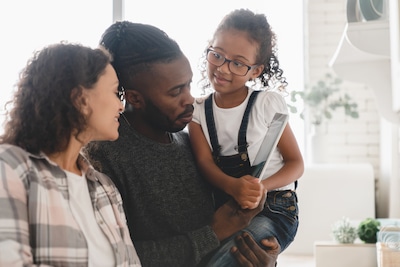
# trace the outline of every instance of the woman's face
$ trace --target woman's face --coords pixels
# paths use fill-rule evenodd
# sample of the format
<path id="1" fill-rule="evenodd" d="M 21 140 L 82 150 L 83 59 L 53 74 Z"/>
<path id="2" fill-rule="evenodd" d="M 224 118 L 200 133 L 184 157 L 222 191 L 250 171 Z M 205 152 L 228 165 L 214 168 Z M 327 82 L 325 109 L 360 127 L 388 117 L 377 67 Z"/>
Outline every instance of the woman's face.
<path id="1" fill-rule="evenodd" d="M 100 77 L 94 88 L 83 90 L 83 101 L 88 101 L 83 105 L 85 106 L 84 111 L 87 118 L 87 129 L 84 137 L 87 142 L 101 140 L 116 140 L 119 135 L 118 131 L 120 114 L 123 110 L 123 104 L 118 95 L 118 88 L 119 82 L 114 68 L 109 64 L 106 68 L 104 73 Z"/>

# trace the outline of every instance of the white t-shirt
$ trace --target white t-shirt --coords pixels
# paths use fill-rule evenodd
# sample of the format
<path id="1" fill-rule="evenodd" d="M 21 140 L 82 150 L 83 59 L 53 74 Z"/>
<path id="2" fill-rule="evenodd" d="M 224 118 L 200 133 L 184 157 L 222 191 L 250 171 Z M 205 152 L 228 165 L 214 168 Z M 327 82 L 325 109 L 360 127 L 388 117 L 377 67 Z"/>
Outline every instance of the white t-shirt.
<path id="1" fill-rule="evenodd" d="M 287 104 L 283 98 L 279 93 L 270 91 L 261 91 L 258 95 L 253 104 L 249 117 L 249 121 L 246 134 L 246 138 L 248 145 L 248 153 L 251 166 L 253 162 L 258 152 L 267 130 L 275 113 L 279 113 L 288 114 Z M 245 100 L 238 106 L 231 108 L 219 108 L 213 100 L 213 112 L 219 145 L 221 146 L 221 156 L 227 156 L 239 153 L 235 149 L 238 143 L 238 134 L 243 116 L 250 96 L 253 90 L 249 88 L 249 92 Z M 209 96 L 196 99 L 194 106 L 193 122 L 200 124 L 211 149 L 212 149 L 206 121 L 204 100 Z M 273 153 L 267 170 L 263 178 L 267 178 L 274 174 L 284 165 L 282 156 L 277 147 Z M 291 184 L 276 190 L 294 189 L 294 184 Z"/>
<path id="2" fill-rule="evenodd" d="M 96 221 L 93 208 L 89 194 L 87 181 L 84 175 L 80 176 L 70 172 L 66 171 L 69 191 L 69 202 L 74 217 L 81 229 L 86 239 L 88 247 L 89 255 L 88 259 L 89 267 L 108 267 L 115 266 L 114 254 L 110 243 L 98 225 L 97 221 Z M 110 206 L 111 215 L 113 213 Z"/>

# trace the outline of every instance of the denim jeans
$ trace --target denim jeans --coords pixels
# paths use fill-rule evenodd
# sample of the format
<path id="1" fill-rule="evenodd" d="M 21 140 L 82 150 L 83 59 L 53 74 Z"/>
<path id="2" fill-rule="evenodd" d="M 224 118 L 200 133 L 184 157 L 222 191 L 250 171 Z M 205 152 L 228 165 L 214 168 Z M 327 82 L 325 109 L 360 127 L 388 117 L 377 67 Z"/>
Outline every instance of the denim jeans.
<path id="1" fill-rule="evenodd" d="M 275 236 L 281 247 L 281 252 L 285 250 L 294 239 L 298 228 L 298 215 L 297 196 L 295 191 L 287 190 L 283 191 L 274 191 L 268 192 L 266 203 L 262 212 L 260 213 L 253 219 L 248 227 L 242 230 L 248 232 L 257 242 L 262 247 L 260 241 L 266 237 Z M 234 237 L 241 233 L 240 232 L 224 240 L 207 265 L 209 267 L 228 267 L 238 266 L 235 258 L 231 255 L 230 250 L 235 244 Z"/>

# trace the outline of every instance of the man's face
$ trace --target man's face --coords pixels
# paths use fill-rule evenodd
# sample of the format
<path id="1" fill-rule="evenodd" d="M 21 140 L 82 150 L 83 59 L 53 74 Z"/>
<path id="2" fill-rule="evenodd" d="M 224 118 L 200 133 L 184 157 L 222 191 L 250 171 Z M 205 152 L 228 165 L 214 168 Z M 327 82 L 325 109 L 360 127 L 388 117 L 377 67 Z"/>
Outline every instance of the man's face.
<path id="1" fill-rule="evenodd" d="M 143 95 L 144 103 L 143 107 L 140 111 L 143 117 L 143 121 L 154 130 L 162 132 L 176 132 L 182 130 L 192 120 L 193 106 L 194 99 L 190 93 L 190 86 L 193 74 L 189 62 L 184 56 L 167 63 L 158 63 L 153 65 L 150 71 L 143 72 L 143 75 L 139 75 L 138 82 L 140 89 L 136 89 Z"/>

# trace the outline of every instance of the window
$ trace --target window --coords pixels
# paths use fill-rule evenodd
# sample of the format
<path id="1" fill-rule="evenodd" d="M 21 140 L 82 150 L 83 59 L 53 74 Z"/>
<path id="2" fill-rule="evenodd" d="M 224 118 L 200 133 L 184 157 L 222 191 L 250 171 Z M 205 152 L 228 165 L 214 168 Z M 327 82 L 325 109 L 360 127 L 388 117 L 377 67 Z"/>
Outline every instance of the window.
<path id="1" fill-rule="evenodd" d="M 1 75 L 0 84 L 0 119 L 1 123 L 0 128 L 0 132 L 2 132 L 2 127 L 5 102 L 10 99 L 14 86 L 18 79 L 19 73 L 25 66 L 28 59 L 32 56 L 34 51 L 52 43 L 56 43 L 65 40 L 72 42 L 77 42 L 94 47 L 96 47 L 102 33 L 112 22 L 112 1 L 82 0 L 57 1 L 53 0 L 21 0 L 17 1 L 9 0 L 0 2 L 0 30 L 2 37 L 0 44 L 0 51 L 2 51 L 2 59 L 0 62 L 0 71 Z"/>

